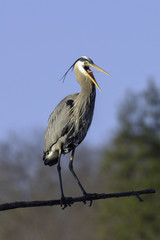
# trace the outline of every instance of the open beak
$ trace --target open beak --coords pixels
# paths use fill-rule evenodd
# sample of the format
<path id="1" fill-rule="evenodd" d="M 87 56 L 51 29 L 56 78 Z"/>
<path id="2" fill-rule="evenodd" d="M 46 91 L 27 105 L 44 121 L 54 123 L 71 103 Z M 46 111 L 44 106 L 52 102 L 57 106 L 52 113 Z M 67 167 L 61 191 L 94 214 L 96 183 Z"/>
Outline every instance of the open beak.
<path id="1" fill-rule="evenodd" d="M 88 72 L 86 72 L 88 76 L 91 80 L 96 86 L 100 91 L 101 91 L 101 90 L 98 84 L 95 79 L 94 80 L 93 74 L 92 74 Z M 94 68 L 108 75 L 111 75 L 96 65 L 94 64 L 89 63 L 89 66 Z"/>

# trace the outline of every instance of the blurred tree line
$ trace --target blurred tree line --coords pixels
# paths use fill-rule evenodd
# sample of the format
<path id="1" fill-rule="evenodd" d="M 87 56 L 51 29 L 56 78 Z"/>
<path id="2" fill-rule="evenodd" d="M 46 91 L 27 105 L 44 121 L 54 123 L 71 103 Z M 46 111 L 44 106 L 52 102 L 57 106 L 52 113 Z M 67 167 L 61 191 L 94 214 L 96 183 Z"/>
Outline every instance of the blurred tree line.
<path id="1" fill-rule="evenodd" d="M 4 212 L 0 212 L 0 239 L 47 240 L 54 239 L 77 240 L 82 239 L 95 240 L 99 239 L 122 240 L 135 239 L 139 240 L 147 239 L 158 240 L 160 237 L 160 229 L 159 225 L 160 221 L 159 211 L 160 207 L 159 191 L 160 181 L 160 90 L 153 82 L 149 82 L 147 87 L 142 93 L 128 93 L 119 108 L 118 123 L 117 129 L 115 129 L 112 138 L 100 149 L 91 149 L 83 144 L 77 150 L 75 157 L 75 168 L 82 183 L 88 192 L 115 192 L 144 189 L 145 188 L 155 188 L 157 191 L 156 195 L 151 195 L 143 196 L 144 202 L 140 202 L 135 198 L 112 199 L 95 201 L 90 209 L 87 205 L 79 204 L 74 204 L 70 209 L 69 207 L 63 211 L 59 206 L 12 210 Z M 0 203 L 15 201 L 22 201 L 55 199 L 60 197 L 59 181 L 56 167 L 44 167 L 42 160 L 43 138 L 42 133 L 32 136 L 32 143 L 15 135 L 11 135 L 8 140 L 0 143 Z M 65 192 L 66 196 L 77 196 L 81 194 L 76 183 L 68 170 L 69 155 L 62 158 L 62 172 Z"/>

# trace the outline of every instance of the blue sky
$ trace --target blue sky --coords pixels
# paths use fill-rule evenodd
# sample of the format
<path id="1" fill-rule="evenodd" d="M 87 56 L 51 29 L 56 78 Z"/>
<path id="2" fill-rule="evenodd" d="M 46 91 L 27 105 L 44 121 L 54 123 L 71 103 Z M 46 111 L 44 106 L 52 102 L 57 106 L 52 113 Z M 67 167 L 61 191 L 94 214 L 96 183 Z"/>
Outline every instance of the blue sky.
<path id="1" fill-rule="evenodd" d="M 140 91 L 145 88 L 148 78 L 154 78 L 156 83 L 160 85 L 160 1 L 141 0 L 127 1 L 129 0 L 113 1 L 102 0 L 96 1 L 89 1 L 85 0 L 77 1 L 70 0 L 66 1 L 40 0 L 10 0 L 0 2 L 0 106 L 1 115 L 0 122 L 0 140 L 6 139 L 10 132 L 17 132 L 20 136 L 30 138 L 34 141 L 33 135 L 31 134 L 34 129 L 44 131 L 47 124 L 48 117 L 59 101 L 68 94 L 81 91 L 75 77 L 74 72 L 69 73 L 64 83 L 59 80 L 76 59 L 84 55 L 89 57 L 98 65 L 110 73 L 110 77 L 102 73 L 95 73 L 95 77 L 102 91 L 97 91 L 96 105 L 93 122 L 85 141 L 94 146 L 102 144 L 106 141 L 116 126 L 116 115 L 119 105 L 128 89 L 135 91 Z"/>

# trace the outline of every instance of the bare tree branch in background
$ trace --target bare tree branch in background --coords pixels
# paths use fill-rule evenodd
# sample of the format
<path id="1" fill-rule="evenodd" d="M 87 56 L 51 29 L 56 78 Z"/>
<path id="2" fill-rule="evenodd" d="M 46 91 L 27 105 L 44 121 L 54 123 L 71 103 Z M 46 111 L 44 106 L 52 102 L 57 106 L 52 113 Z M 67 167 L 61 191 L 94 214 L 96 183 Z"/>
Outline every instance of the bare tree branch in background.
<path id="1" fill-rule="evenodd" d="M 46 206 L 61 205 L 63 210 L 67 205 L 70 206 L 74 203 L 77 202 L 81 202 L 86 203 L 86 201 L 90 201 L 90 207 L 91 205 L 93 200 L 105 199 L 114 198 L 134 196 L 138 198 L 138 200 L 143 201 L 140 195 L 145 194 L 151 194 L 157 192 L 153 189 L 143 189 L 145 190 L 134 191 L 115 193 L 111 193 L 107 194 L 103 193 L 99 194 L 95 193 L 96 194 L 90 194 L 87 196 L 77 197 L 73 198 L 71 197 L 67 197 L 65 203 L 61 203 L 61 201 L 57 199 L 58 200 L 54 200 L 36 201 L 27 201 L 15 202 L 0 204 L 0 211 L 10 210 L 13 209 L 19 208 L 38 207 Z"/>

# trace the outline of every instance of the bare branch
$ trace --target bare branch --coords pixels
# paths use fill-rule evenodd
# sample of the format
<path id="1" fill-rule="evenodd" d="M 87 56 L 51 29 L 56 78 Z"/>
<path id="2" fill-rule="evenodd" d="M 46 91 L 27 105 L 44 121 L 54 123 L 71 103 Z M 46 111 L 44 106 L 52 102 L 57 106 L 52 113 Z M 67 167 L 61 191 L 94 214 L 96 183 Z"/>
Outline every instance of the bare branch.
<path id="1" fill-rule="evenodd" d="M 103 193 L 99 194 L 95 193 L 93 194 L 89 194 L 86 196 L 71 198 L 73 197 L 67 197 L 64 203 L 60 200 L 54 200 L 36 201 L 25 201 L 15 202 L 0 204 L 0 211 L 10 210 L 13 209 L 19 208 L 38 207 L 47 206 L 60 205 L 64 205 L 64 209 L 67 205 L 72 206 L 70 205 L 76 202 L 81 202 L 85 203 L 88 201 L 90 201 L 90 207 L 91 205 L 93 200 L 105 199 L 114 198 L 134 196 L 138 198 L 138 200 L 143 201 L 140 195 L 145 194 L 151 194 L 157 192 L 153 189 L 143 189 L 145 190 L 134 191 L 115 193 L 111 193 L 107 194 Z"/>

